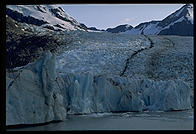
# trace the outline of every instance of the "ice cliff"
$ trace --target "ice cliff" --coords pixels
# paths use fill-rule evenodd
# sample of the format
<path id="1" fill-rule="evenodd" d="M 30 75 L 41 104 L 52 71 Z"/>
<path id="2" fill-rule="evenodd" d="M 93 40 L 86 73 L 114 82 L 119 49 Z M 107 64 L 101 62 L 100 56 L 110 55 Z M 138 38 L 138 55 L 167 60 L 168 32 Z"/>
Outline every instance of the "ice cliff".
<path id="1" fill-rule="evenodd" d="M 64 77 L 63 79 L 65 83 L 65 89 L 67 90 L 66 97 L 66 102 L 68 102 L 67 107 L 69 113 L 79 114 L 97 112 L 114 112 L 137 111 L 142 111 L 146 110 L 153 111 L 162 110 L 160 111 L 180 110 L 191 109 L 191 104 L 190 100 L 191 90 L 185 82 L 178 80 L 161 81 L 157 81 L 146 79 L 133 79 L 125 78 L 118 76 L 109 77 L 102 75 L 98 76 L 94 76 L 89 73 L 82 73 L 80 74 L 70 74 Z"/>
<path id="2" fill-rule="evenodd" d="M 38 60 L 25 66 L 22 68 L 18 68 L 12 71 L 6 72 L 6 125 L 27 124 L 32 124 L 43 123 L 55 120 L 64 120 L 66 117 L 66 110 L 63 99 L 62 94 L 58 87 L 57 82 L 55 68 L 55 57 L 48 51 L 41 56 Z"/>

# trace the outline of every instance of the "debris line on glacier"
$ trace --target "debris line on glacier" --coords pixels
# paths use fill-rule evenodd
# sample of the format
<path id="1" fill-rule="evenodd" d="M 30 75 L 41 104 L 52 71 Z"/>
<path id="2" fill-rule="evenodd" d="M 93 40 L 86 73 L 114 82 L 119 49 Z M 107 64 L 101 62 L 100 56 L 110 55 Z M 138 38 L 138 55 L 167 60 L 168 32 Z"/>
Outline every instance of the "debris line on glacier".
<path id="1" fill-rule="evenodd" d="M 134 51 L 134 52 L 131 56 L 126 59 L 125 67 L 124 68 L 120 74 L 120 76 L 123 76 L 127 69 L 129 63 L 131 59 L 135 57 L 136 55 L 144 50 L 151 49 L 153 47 L 153 43 L 151 39 L 146 35 L 144 35 L 149 41 L 150 42 L 150 46 L 145 48 L 141 48 L 140 50 L 136 51 Z"/>

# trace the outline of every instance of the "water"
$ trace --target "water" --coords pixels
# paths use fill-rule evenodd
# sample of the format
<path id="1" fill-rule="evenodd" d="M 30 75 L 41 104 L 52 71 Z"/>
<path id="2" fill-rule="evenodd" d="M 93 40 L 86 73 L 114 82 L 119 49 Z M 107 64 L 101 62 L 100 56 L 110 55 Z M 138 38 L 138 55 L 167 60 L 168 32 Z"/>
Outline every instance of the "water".
<path id="1" fill-rule="evenodd" d="M 118 113 L 101 113 L 97 114 L 81 115 L 68 115 L 66 120 L 63 122 L 55 123 L 51 123 L 47 125 L 41 126 L 12 129 L 8 129 L 8 131 L 32 131 L 30 130 L 37 131 L 43 130 L 46 131 L 54 131 L 59 130 L 64 131 L 71 130 L 193 130 L 194 122 L 193 114 L 193 110 L 190 110 L 186 111 L 164 112 L 144 112 L 138 113 L 134 112 Z"/>

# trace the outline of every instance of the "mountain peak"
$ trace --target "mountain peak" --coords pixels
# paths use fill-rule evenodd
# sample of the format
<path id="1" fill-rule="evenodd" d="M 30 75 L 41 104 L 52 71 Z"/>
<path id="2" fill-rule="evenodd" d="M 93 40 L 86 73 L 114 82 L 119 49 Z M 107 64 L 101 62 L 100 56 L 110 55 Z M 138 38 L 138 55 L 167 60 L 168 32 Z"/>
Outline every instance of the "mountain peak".
<path id="1" fill-rule="evenodd" d="M 186 4 L 185 6 L 188 8 L 193 8 L 193 4 Z"/>
<path id="2" fill-rule="evenodd" d="M 186 18 L 193 24 L 193 4 L 188 4 L 184 5 L 181 9 L 182 11 L 181 16 L 184 16 Z"/>
<path id="3" fill-rule="evenodd" d="M 127 24 L 123 24 L 123 25 L 116 26 L 115 28 L 109 28 L 105 30 L 112 33 L 126 32 L 124 31 L 131 30 L 133 27 L 131 25 Z"/>

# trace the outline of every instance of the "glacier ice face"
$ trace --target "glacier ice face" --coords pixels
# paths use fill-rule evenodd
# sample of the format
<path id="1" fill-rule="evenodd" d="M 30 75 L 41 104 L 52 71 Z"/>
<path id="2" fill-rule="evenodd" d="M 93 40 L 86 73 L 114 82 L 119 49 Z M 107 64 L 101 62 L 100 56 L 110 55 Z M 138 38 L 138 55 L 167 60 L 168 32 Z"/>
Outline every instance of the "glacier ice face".
<path id="1" fill-rule="evenodd" d="M 75 75 L 71 74 L 65 77 L 63 81 L 68 81 L 70 82 L 66 89 L 68 90 L 67 95 L 67 102 L 69 102 L 68 108 L 70 113 L 81 113 L 104 112 L 113 112 L 131 111 L 154 110 L 161 110 L 165 111 L 170 110 L 176 110 L 191 109 L 191 103 L 190 99 L 191 89 L 187 85 L 187 84 L 182 81 L 178 80 L 174 81 L 161 81 L 159 82 L 151 80 L 145 79 L 146 80 L 138 79 L 126 79 L 121 77 L 115 76 L 117 77 L 108 78 L 105 76 L 94 76 L 90 73 L 81 74 Z"/>
<path id="2" fill-rule="evenodd" d="M 69 82 L 66 87 L 67 93 L 67 100 L 65 101 L 69 102 L 67 109 L 68 109 L 69 113 L 89 113 L 98 112 L 119 111 L 141 111 L 142 106 L 142 102 L 140 101 L 138 96 L 130 96 L 131 94 L 135 95 L 135 91 L 130 91 L 127 89 L 121 89 L 121 86 L 114 86 L 110 79 L 105 76 L 94 76 L 93 74 L 89 73 L 82 73 L 78 74 L 70 74 L 66 76 L 63 77 L 64 82 Z M 131 102 L 132 100 L 134 103 L 133 105 Z"/>
<path id="3" fill-rule="evenodd" d="M 148 79 L 135 79 L 125 78 L 118 76 L 113 76 L 111 77 L 103 75 L 95 76 L 90 73 L 82 73 L 78 74 L 71 74 L 64 76 L 63 80 L 68 83 L 66 85 L 67 95 L 66 101 L 70 103 L 67 105 L 68 113 L 81 114 L 85 113 L 104 112 L 113 112 L 136 111 L 144 111 L 142 110 L 156 111 L 157 110 L 162 111 L 190 109 L 191 107 L 191 99 L 190 101 L 191 91 L 192 91 L 186 83 L 180 80 L 171 81 L 173 80 L 165 81 L 156 81 Z"/>
<path id="4" fill-rule="evenodd" d="M 141 83 L 142 88 L 141 89 L 143 93 L 143 97 L 144 103 L 147 109 L 152 110 L 161 110 L 165 111 L 174 110 L 181 110 L 190 109 L 191 107 L 191 100 L 190 95 L 191 97 L 191 91 L 192 91 L 186 83 L 180 80 L 158 81 L 160 82 L 149 80 L 144 80 L 142 84 Z"/>
<path id="5" fill-rule="evenodd" d="M 6 125 L 27 124 L 45 123 L 54 120 L 62 120 L 66 118 L 66 111 L 62 95 L 55 81 L 56 77 L 55 70 L 55 57 L 48 51 L 41 56 L 36 62 L 29 64 L 21 69 L 17 70 L 11 73 L 7 72 L 6 75 Z"/>

